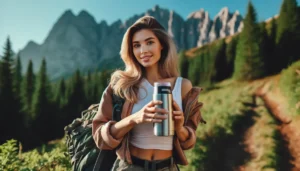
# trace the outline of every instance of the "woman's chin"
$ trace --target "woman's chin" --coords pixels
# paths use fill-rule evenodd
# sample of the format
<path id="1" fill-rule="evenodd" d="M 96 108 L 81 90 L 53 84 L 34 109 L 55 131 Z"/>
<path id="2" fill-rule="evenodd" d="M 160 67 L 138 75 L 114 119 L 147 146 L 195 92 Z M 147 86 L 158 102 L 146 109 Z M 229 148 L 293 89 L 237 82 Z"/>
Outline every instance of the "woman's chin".
<path id="1" fill-rule="evenodd" d="M 149 67 L 153 66 L 152 65 L 152 63 L 142 63 L 142 66 L 146 68 Z"/>

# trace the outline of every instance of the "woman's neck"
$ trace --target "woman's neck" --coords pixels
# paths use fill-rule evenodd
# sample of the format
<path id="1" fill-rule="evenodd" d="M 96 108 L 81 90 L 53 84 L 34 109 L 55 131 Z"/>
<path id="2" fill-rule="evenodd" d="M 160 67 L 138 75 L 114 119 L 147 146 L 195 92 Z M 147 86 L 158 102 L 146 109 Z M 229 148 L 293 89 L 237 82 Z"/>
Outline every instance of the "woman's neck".
<path id="1" fill-rule="evenodd" d="M 148 81 L 149 82 L 152 84 L 154 84 L 154 82 L 156 82 L 162 79 L 162 77 L 159 73 L 158 71 L 158 67 L 156 66 L 153 66 L 145 68 L 145 77 Z"/>

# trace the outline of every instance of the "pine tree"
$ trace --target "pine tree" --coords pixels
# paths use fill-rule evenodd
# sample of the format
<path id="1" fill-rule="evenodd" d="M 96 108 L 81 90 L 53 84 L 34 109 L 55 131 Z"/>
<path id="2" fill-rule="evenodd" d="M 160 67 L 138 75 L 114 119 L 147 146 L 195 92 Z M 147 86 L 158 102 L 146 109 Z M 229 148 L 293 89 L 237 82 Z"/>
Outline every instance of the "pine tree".
<path id="1" fill-rule="evenodd" d="M 202 60 L 203 56 L 203 53 L 199 55 L 194 57 L 195 58 L 191 59 L 191 63 L 189 68 L 188 77 L 191 81 L 193 85 L 198 85 L 200 81 L 201 66 L 203 66 Z"/>
<path id="2" fill-rule="evenodd" d="M 15 65 L 13 75 L 13 81 L 14 93 L 16 96 L 17 101 L 20 101 L 20 92 L 22 79 L 22 75 L 21 72 L 22 68 L 20 58 L 20 53 L 19 55 L 18 53 L 17 58 L 15 62 Z"/>
<path id="3" fill-rule="evenodd" d="M 85 110 L 88 107 L 84 90 L 84 85 L 83 80 L 80 73 L 79 69 L 77 69 L 73 77 L 72 76 L 72 80 L 70 83 L 68 90 L 70 94 L 69 93 L 67 108 L 68 112 L 68 121 L 70 122 L 76 118 L 80 117 L 81 115 L 81 111 Z"/>
<path id="4" fill-rule="evenodd" d="M 238 80 L 250 80 L 254 79 L 259 78 L 265 75 L 264 66 L 265 68 L 264 60 L 265 60 L 260 48 L 261 44 L 261 37 L 260 30 L 257 24 L 256 17 L 256 12 L 250 0 L 248 6 L 247 13 L 245 18 L 243 22 L 244 23 L 244 27 L 240 35 L 238 43 L 234 68 L 234 78 Z"/>
<path id="5" fill-rule="evenodd" d="M 28 129 L 32 122 L 31 112 L 32 102 L 32 97 L 34 92 L 35 78 L 33 71 L 33 64 L 31 60 L 31 58 L 28 64 L 27 71 L 25 77 L 22 82 L 21 91 L 21 96 L 22 112 L 24 116 L 24 124 Z"/>
<path id="6" fill-rule="evenodd" d="M 64 132 L 62 131 L 67 124 L 69 124 L 68 120 L 67 119 L 68 115 L 67 114 L 67 109 L 66 84 L 64 78 L 62 78 L 59 83 L 57 90 L 56 88 L 55 103 L 57 112 L 55 112 L 56 117 L 55 115 L 57 125 L 53 130 L 56 134 L 57 137 L 61 138 L 64 134 Z"/>
<path id="7" fill-rule="evenodd" d="M 53 109 L 50 103 L 50 93 L 51 91 L 46 72 L 46 61 L 44 57 L 41 65 L 38 75 L 36 83 L 36 87 L 33 96 L 32 107 L 31 114 L 33 122 L 33 129 L 38 137 L 40 141 L 40 143 L 44 143 L 51 139 L 53 133 L 53 129 L 52 128 L 54 124 L 55 119 L 51 110 Z"/>
<path id="8" fill-rule="evenodd" d="M 233 73 L 234 69 L 234 64 L 236 53 L 236 49 L 238 40 L 238 36 L 233 36 L 235 37 L 232 37 L 231 41 L 227 44 L 226 49 L 226 58 L 227 70 L 226 74 L 227 72 L 227 77 L 231 77 Z"/>
<path id="9" fill-rule="evenodd" d="M 9 37 L 8 36 L 4 50 L 4 54 L 2 60 L 0 64 L 1 65 L 0 78 L 0 107 L 1 111 L 0 113 L 0 117 L 2 121 L 6 121 L 0 124 L 0 144 L 11 138 L 18 139 L 19 139 L 18 132 L 20 127 L 19 123 L 16 123 L 17 128 L 12 129 L 11 125 L 11 121 L 18 121 L 20 120 L 18 112 L 16 107 L 15 106 L 16 102 L 14 93 L 13 92 L 13 77 L 12 73 L 13 65 L 13 60 L 12 56 L 13 54 L 11 44 Z"/>
<path id="10" fill-rule="evenodd" d="M 268 52 L 266 61 L 269 62 L 266 64 L 270 66 L 267 66 L 267 67 L 271 74 L 274 74 L 279 72 L 281 68 L 281 64 L 282 65 L 280 60 L 280 56 L 276 54 L 276 35 L 277 29 L 276 18 L 274 18 L 271 20 L 270 27 L 268 30 L 268 47 L 267 52 Z"/>
<path id="11" fill-rule="evenodd" d="M 183 49 L 179 54 L 179 69 L 182 77 L 187 78 L 188 78 L 188 74 L 189 62 L 186 56 L 185 57 L 185 52 Z"/>
<path id="12" fill-rule="evenodd" d="M 297 1 L 295 0 L 284 0 L 281 6 L 279 17 L 277 23 L 278 24 L 276 37 L 277 49 L 277 54 L 279 55 L 282 65 L 281 69 L 286 67 L 293 62 L 299 59 L 300 59 L 299 43 L 300 41 L 300 18 L 299 11 L 297 5 Z"/>
<path id="13" fill-rule="evenodd" d="M 262 55 L 263 56 L 265 61 L 264 60 L 265 68 L 265 73 L 266 75 L 271 74 L 271 69 L 273 61 L 271 60 L 269 55 L 271 52 L 271 40 L 269 39 L 268 32 L 266 27 L 266 23 L 265 22 L 261 22 L 260 24 L 259 22 L 260 36 L 261 40 L 260 45 L 261 43 L 260 47 Z"/>
<path id="14" fill-rule="evenodd" d="M 227 71 L 226 56 L 226 46 L 225 39 L 221 39 L 223 40 L 218 41 L 216 45 L 212 48 L 213 53 L 214 51 L 212 59 L 214 59 L 214 68 L 212 68 L 212 70 L 216 70 L 215 75 L 213 75 L 212 82 L 218 82 L 228 77 Z"/>
<path id="15" fill-rule="evenodd" d="M 66 84 L 64 78 L 62 78 L 59 83 L 55 96 L 55 100 L 57 104 L 58 104 L 60 109 L 66 104 Z"/>

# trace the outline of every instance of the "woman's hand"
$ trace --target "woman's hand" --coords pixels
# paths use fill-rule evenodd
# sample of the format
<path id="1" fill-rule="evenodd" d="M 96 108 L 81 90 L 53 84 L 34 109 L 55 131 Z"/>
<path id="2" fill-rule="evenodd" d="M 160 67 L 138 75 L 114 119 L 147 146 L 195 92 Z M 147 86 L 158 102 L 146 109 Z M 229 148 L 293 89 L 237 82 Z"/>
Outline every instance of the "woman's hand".
<path id="1" fill-rule="evenodd" d="M 162 122 L 162 120 L 167 118 L 168 111 L 164 109 L 160 109 L 155 107 L 155 105 L 159 105 L 162 104 L 162 101 L 151 101 L 146 105 L 139 111 L 131 116 L 133 116 L 133 121 L 135 124 L 146 123 L 148 122 L 153 123 Z"/>
<path id="2" fill-rule="evenodd" d="M 174 100 L 172 101 L 173 105 L 173 114 L 174 124 L 175 130 L 181 130 L 183 128 L 184 122 L 184 115 L 177 103 Z"/>

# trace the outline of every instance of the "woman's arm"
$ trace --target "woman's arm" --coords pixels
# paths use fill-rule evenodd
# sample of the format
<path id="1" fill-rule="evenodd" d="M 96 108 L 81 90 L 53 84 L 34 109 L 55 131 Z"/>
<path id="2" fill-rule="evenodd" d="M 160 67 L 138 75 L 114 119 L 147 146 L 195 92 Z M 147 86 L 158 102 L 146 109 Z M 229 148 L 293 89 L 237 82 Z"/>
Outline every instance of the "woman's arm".
<path id="1" fill-rule="evenodd" d="M 115 123 L 117 123 L 115 121 L 111 121 L 112 117 L 113 106 L 112 97 L 112 90 L 111 85 L 108 85 L 104 91 L 101 98 L 98 109 L 97 113 L 93 119 L 92 126 L 92 133 L 95 143 L 99 149 L 113 149 L 119 145 L 122 139 L 115 139 L 110 133 L 110 126 Z"/>

